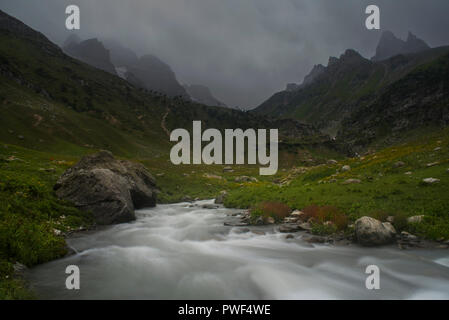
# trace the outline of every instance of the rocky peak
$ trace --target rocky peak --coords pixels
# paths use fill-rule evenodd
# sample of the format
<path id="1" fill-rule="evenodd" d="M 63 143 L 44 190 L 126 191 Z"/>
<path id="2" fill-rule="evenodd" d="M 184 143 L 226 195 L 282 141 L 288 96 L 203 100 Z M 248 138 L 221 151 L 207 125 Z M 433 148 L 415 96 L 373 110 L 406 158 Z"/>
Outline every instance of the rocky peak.
<path id="1" fill-rule="evenodd" d="M 184 87 L 192 99 L 193 100 L 208 106 L 227 106 L 214 97 L 209 88 L 203 85 L 184 85 Z"/>
<path id="2" fill-rule="evenodd" d="M 286 91 L 291 92 L 295 91 L 300 88 L 300 85 L 299 85 L 295 83 L 288 83 L 286 86 L 285 92 Z"/>
<path id="3" fill-rule="evenodd" d="M 398 38 L 390 31 L 384 31 L 381 37 L 378 45 L 376 49 L 376 53 L 372 60 L 377 61 L 385 60 L 391 57 L 401 54 L 415 53 L 430 49 L 430 47 L 422 40 L 418 38 L 410 32 L 409 33 L 406 42 Z"/>
<path id="4" fill-rule="evenodd" d="M 74 42 L 69 42 L 69 45 L 64 47 L 64 51 L 71 56 L 97 68 L 113 74 L 116 74 L 115 68 L 111 61 L 109 52 L 98 39 L 94 38 L 85 40 L 78 43 Z M 66 42 L 69 40 L 67 38 Z"/>
<path id="5" fill-rule="evenodd" d="M 332 57 L 329 57 L 328 63 L 328 67 L 334 65 L 334 64 L 338 63 L 339 59 L 335 57 L 331 56 Z"/>
<path id="6" fill-rule="evenodd" d="M 326 68 L 323 65 L 319 64 L 313 67 L 310 73 L 306 76 L 304 78 L 303 84 L 306 85 L 311 83 L 315 81 L 315 79 L 319 76 L 324 72 Z"/>
<path id="7" fill-rule="evenodd" d="M 73 33 L 68 36 L 68 37 L 65 41 L 63 45 L 64 48 L 72 45 L 76 45 L 80 43 L 82 41 L 80 37 L 77 34 Z"/>
<path id="8" fill-rule="evenodd" d="M 175 74 L 168 64 L 167 64 L 155 56 L 148 54 L 138 59 L 137 63 L 127 70 L 134 75 L 138 79 L 139 79 L 143 87 L 149 90 L 154 90 L 166 94 L 171 97 L 180 96 L 188 100 L 190 98 L 185 89 L 177 80 Z"/>
<path id="9" fill-rule="evenodd" d="M 424 51 L 430 49 L 430 47 L 426 42 L 419 38 L 414 35 L 413 33 L 409 32 L 408 37 L 404 45 L 403 49 L 403 53 L 414 53 Z"/>

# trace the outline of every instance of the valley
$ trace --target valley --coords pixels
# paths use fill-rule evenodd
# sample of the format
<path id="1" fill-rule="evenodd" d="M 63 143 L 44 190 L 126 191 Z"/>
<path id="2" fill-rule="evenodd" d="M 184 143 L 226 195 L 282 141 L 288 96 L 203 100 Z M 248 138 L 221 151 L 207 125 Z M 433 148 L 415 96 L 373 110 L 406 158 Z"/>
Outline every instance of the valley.
<path id="1" fill-rule="evenodd" d="M 108 246 L 131 247 L 130 251 L 118 250 L 119 261 L 128 261 L 126 255 L 141 255 L 133 246 L 159 246 L 158 234 L 169 243 L 173 241 L 181 247 L 194 238 L 208 250 L 237 250 L 240 268 L 250 268 L 253 263 L 244 257 L 255 252 L 257 261 L 271 255 L 274 264 L 281 249 L 290 259 L 283 266 L 277 281 L 300 283 L 307 275 L 295 255 L 303 254 L 312 262 L 328 261 L 314 258 L 314 252 L 325 251 L 336 266 L 345 266 L 363 258 L 364 249 L 355 243 L 341 252 L 327 240 L 342 236 L 357 244 L 356 222 L 366 216 L 391 225 L 397 234 L 387 249 L 373 249 L 378 260 L 386 262 L 386 257 L 401 257 L 390 266 L 397 271 L 404 262 L 411 271 L 415 265 L 405 257 L 407 252 L 433 257 L 422 264 L 441 275 L 440 280 L 447 281 L 447 265 L 434 261 L 446 261 L 449 236 L 449 129 L 449 47 L 428 48 L 412 35 L 394 53 L 384 49 L 392 35 L 386 35 L 377 59 L 368 60 L 354 50 L 347 50 L 338 58 L 330 58 L 327 66 L 316 66 L 300 85 L 289 85 L 287 90 L 275 94 L 255 110 L 243 111 L 229 108 L 219 101 L 203 86 L 181 86 L 169 66 L 153 55 L 138 57 L 118 44 L 106 41 L 71 39 L 63 50 L 40 33 L 0 10 L 0 299 L 55 298 L 55 279 L 51 277 L 52 267 L 93 254 L 99 263 L 109 263 L 102 255 Z M 138 211 L 139 219 L 135 222 L 113 226 L 104 230 L 95 223 L 92 214 L 57 196 L 54 187 L 60 176 L 86 156 L 107 149 L 118 159 L 141 163 L 155 179 L 159 190 L 156 208 Z M 229 161 L 207 164 L 197 161 L 176 165 L 170 160 L 170 151 L 177 144 L 168 137 L 176 128 L 189 138 L 199 134 L 191 125 L 200 121 L 202 130 L 215 129 L 216 136 L 224 137 L 227 130 L 276 129 L 279 133 L 277 171 L 272 175 L 260 175 L 259 168 L 270 161 L 233 161 L 249 157 L 248 151 L 229 157 L 231 149 L 215 150 L 214 156 L 224 155 Z M 240 287 L 243 298 L 295 298 L 306 297 L 292 286 L 268 290 L 269 282 L 256 285 L 246 280 L 232 288 L 218 285 L 230 277 L 228 268 L 222 277 L 208 278 L 218 298 L 229 298 Z M 179 293 L 174 292 L 175 282 L 163 292 L 165 298 L 204 297 L 211 290 L 190 291 L 200 266 L 183 256 L 192 267 L 187 273 L 193 278 L 181 281 L 181 268 L 173 273 L 184 287 Z M 350 291 L 340 292 L 343 282 L 324 288 L 317 285 L 318 274 L 312 273 L 310 296 L 352 298 Z M 310 229 L 300 232 L 288 223 L 294 243 L 279 231 L 294 212 L 306 212 Z M 412 281 L 408 284 L 416 289 L 414 296 L 403 287 L 388 298 L 442 296 L 446 293 Z M 238 214 L 247 220 L 244 225 L 257 233 L 241 233 L 243 228 L 224 226 L 227 215 Z M 141 227 L 150 233 L 141 243 L 132 237 L 114 239 L 113 235 Z M 47 286 L 34 278 L 38 291 L 30 290 L 29 283 L 20 273 L 22 266 L 49 281 Z M 230 266 L 234 257 L 215 254 L 213 258 Z M 99 295 L 86 298 L 109 296 L 98 288 L 103 284 L 93 281 Z M 206 259 L 199 248 L 191 247 L 192 255 Z M 131 287 L 124 285 L 126 297 L 136 297 Z M 133 267 L 139 272 L 148 266 L 144 260 Z M 260 275 L 277 273 L 269 268 L 256 271 Z M 319 243 L 309 244 L 307 236 L 318 237 Z M 409 235 L 416 237 L 415 243 L 401 241 Z M 86 55 L 85 47 L 92 48 L 98 55 Z M 104 246 L 99 246 L 96 237 L 104 236 Z M 420 247 L 425 241 L 431 241 L 433 248 Z M 173 234 L 163 235 L 165 228 L 173 228 Z M 94 279 L 96 265 L 88 265 Z M 147 297 L 154 298 L 155 292 L 142 292 Z M 203 147 L 200 135 L 195 149 Z M 341 275 L 345 279 L 354 278 L 353 273 Z M 392 275 L 393 283 L 400 282 L 400 277 Z M 202 208 L 202 200 L 213 209 Z M 116 68 L 125 67 L 120 77 Z M 248 280 L 248 271 L 239 275 Z M 150 275 L 145 281 L 157 281 Z M 154 69 L 157 77 L 148 76 Z M 73 248 L 82 253 L 73 255 Z"/>

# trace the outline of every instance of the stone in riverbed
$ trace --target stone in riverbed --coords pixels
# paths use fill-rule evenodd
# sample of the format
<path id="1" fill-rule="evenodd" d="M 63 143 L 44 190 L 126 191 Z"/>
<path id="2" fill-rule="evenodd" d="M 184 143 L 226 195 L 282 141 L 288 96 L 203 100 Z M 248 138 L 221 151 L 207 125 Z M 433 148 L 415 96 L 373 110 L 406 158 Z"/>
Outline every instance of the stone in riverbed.
<path id="1" fill-rule="evenodd" d="M 288 224 L 284 224 L 279 227 L 279 232 L 284 233 L 286 233 L 297 232 L 301 230 L 298 225 L 292 224 L 286 225 Z"/>
<path id="2" fill-rule="evenodd" d="M 219 206 L 214 204 L 205 204 L 201 206 L 203 209 L 215 209 L 219 208 Z"/>
<path id="3" fill-rule="evenodd" d="M 370 217 L 365 216 L 357 220 L 355 224 L 355 235 L 357 240 L 361 245 L 368 246 L 386 245 L 394 241 L 396 235 L 396 231 L 391 223 L 387 222 L 383 223 L 380 221 Z"/>
<path id="4" fill-rule="evenodd" d="M 299 224 L 298 227 L 302 230 L 307 231 L 311 231 L 312 229 L 312 225 L 310 223 L 306 222 L 305 223 Z"/>
<path id="5" fill-rule="evenodd" d="M 142 164 L 123 160 L 116 160 L 110 152 L 105 151 L 83 157 L 76 165 L 64 172 L 53 187 L 58 198 L 70 201 L 80 210 L 92 212 L 94 220 L 98 225 L 106 225 L 127 222 L 135 219 L 134 209 L 155 206 L 158 190 L 154 179 Z"/>

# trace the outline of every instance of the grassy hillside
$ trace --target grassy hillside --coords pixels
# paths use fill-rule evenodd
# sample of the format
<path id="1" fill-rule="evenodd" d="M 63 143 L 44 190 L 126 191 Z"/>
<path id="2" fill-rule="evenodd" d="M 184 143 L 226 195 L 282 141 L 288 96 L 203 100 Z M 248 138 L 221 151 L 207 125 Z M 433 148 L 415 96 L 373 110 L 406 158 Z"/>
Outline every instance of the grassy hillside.
<path id="1" fill-rule="evenodd" d="M 340 161 L 338 164 L 322 165 L 306 168 L 295 168 L 289 171 L 288 177 L 275 183 L 269 182 L 262 182 L 256 185 L 247 186 L 231 192 L 225 202 L 226 206 L 246 208 L 256 207 L 266 201 L 280 202 L 299 210 L 312 205 L 337 207 L 351 222 L 364 215 L 384 218 L 388 216 L 407 217 L 418 215 L 426 216 L 423 224 L 407 227 L 414 233 L 430 239 L 449 238 L 449 203 L 446 198 L 449 193 L 449 129 L 442 132 L 439 130 L 425 136 L 416 134 L 414 139 L 407 139 L 395 146 L 357 158 Z M 438 178 L 440 182 L 430 185 L 423 183 L 423 178 Z M 351 170 L 345 172 L 341 170 L 344 165 L 349 165 Z M 348 183 L 348 179 L 358 179 L 360 183 Z"/>

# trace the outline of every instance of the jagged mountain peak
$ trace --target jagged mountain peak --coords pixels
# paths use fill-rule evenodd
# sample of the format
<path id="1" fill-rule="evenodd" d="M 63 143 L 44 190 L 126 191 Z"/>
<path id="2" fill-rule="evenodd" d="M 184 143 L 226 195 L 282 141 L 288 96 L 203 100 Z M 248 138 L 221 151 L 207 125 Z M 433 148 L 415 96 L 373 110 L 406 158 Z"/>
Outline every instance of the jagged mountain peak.
<path id="1" fill-rule="evenodd" d="M 430 49 L 430 46 L 426 42 L 419 38 L 411 32 L 408 33 L 407 40 L 405 41 L 395 36 L 393 32 L 389 31 L 384 31 L 381 36 L 377 47 L 375 56 L 371 59 L 374 61 L 378 61 L 385 60 L 396 55 L 403 54 L 415 53 L 423 51 Z"/>
<path id="2" fill-rule="evenodd" d="M 88 64 L 97 68 L 116 75 L 115 67 L 111 62 L 109 50 L 104 47 L 103 43 L 96 38 L 93 38 L 78 42 L 74 41 L 70 39 L 71 35 L 65 42 L 67 45 L 63 48 L 65 52 L 73 57 L 82 61 Z"/>
<path id="3" fill-rule="evenodd" d="M 78 45 L 82 40 L 77 34 L 73 33 L 71 34 L 70 34 L 64 42 L 63 47 L 67 47 L 73 44 Z"/>
<path id="4" fill-rule="evenodd" d="M 226 105 L 214 97 L 211 91 L 207 86 L 201 85 L 184 85 L 184 87 L 192 99 L 192 100 L 208 106 L 226 106 Z"/>

